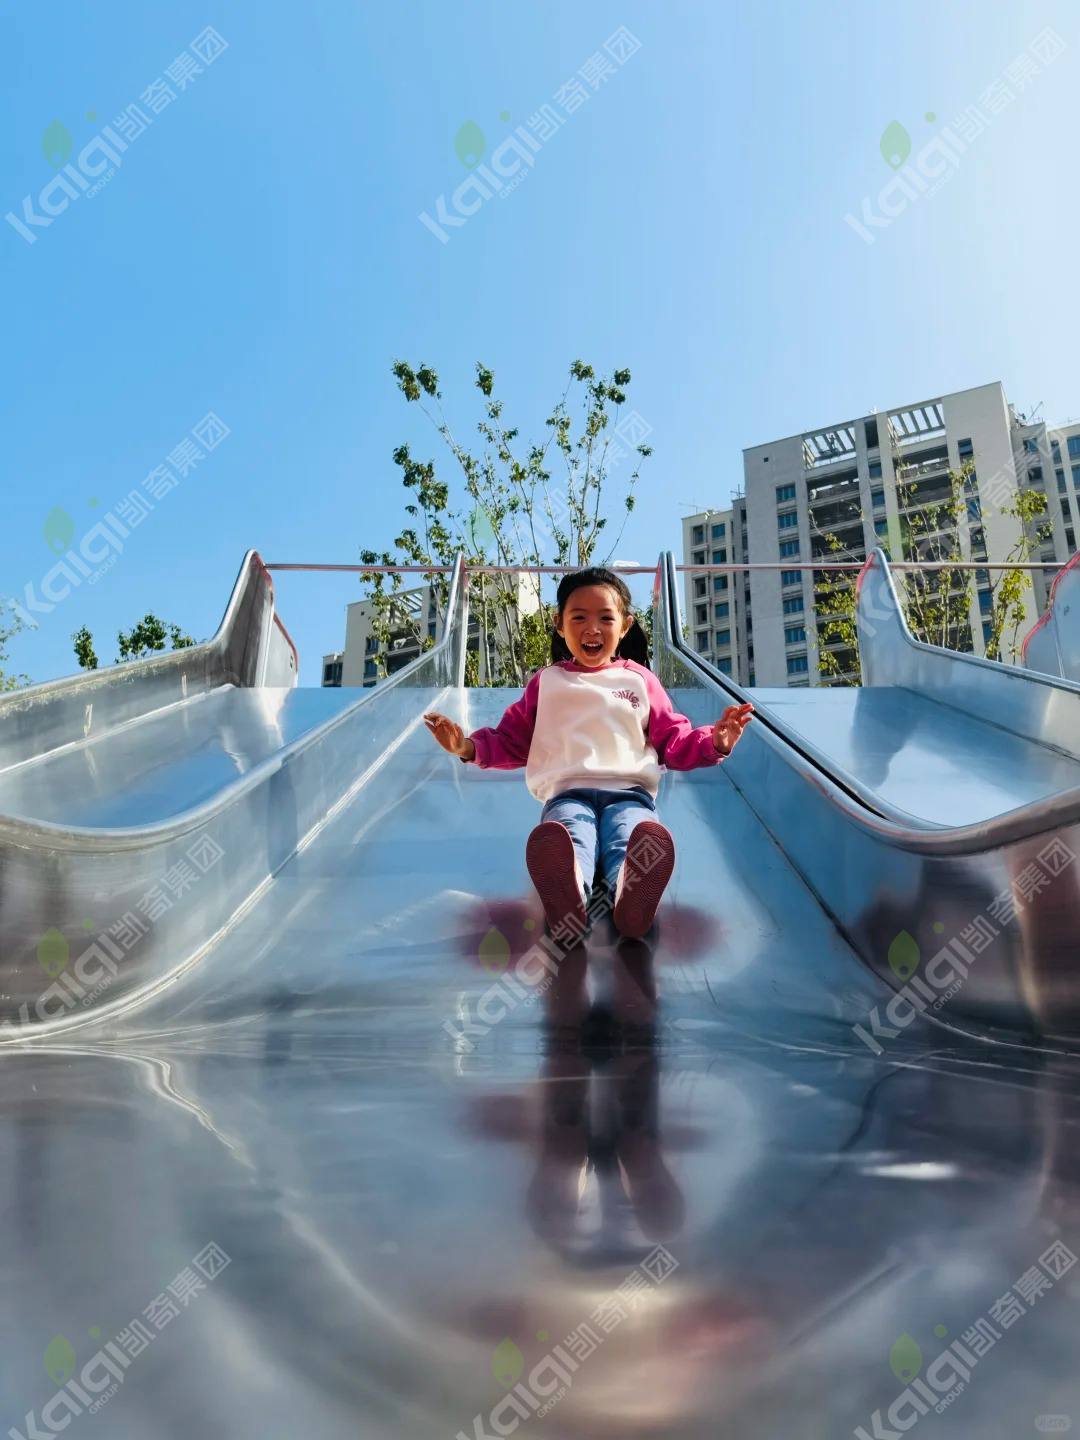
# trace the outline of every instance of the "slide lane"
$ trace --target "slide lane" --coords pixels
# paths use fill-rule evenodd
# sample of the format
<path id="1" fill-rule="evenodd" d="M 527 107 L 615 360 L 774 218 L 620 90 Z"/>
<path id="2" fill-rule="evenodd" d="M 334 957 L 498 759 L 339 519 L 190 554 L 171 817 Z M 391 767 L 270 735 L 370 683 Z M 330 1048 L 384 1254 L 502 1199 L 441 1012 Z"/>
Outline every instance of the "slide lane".
<path id="1" fill-rule="evenodd" d="M 973 1324 L 1059 1239 L 1080 1254 L 1074 1060 L 1013 1046 L 982 1045 L 940 1025 L 911 1025 L 875 1055 L 852 1030 L 893 993 L 855 954 L 725 771 L 664 776 L 658 808 L 677 839 L 679 860 L 656 946 L 618 946 L 605 921 L 552 972 L 529 955 L 542 928 L 523 864 L 524 838 L 540 812 L 518 773 L 477 773 L 450 761 L 432 742 L 399 690 L 400 732 L 352 795 L 285 865 L 203 959 L 141 1007 L 101 1017 L 68 1038 L 0 1057 L 6 1292 L 19 1295 L 18 1322 L 0 1349 L 0 1388 L 19 1432 L 58 1394 L 41 1357 L 59 1332 L 83 1365 L 214 1244 L 230 1261 L 132 1360 L 109 1404 L 109 1435 L 222 1433 L 334 1437 L 494 1435 L 511 1422 L 555 1425 L 560 1436 L 805 1437 L 867 1431 L 905 1389 L 888 1362 L 906 1332 L 927 1359 Z M 1024 1433 L 1038 1413 L 1076 1413 L 1077 1290 L 1068 1274 L 1007 1332 L 950 1405 L 949 1430 L 960 1436 Z M 471 727 L 495 722 L 512 693 L 447 692 L 437 700 Z M 535 1392 L 506 1391 L 492 1363 Z M 555 1394 L 558 1416 L 535 1414 Z"/>

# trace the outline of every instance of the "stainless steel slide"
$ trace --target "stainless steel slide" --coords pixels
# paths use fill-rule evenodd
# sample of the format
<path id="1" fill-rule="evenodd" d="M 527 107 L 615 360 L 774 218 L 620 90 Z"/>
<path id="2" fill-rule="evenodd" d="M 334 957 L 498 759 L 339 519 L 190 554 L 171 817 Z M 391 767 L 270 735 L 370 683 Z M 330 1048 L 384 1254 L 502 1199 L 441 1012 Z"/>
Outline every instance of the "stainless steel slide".
<path id="1" fill-rule="evenodd" d="M 438 706 L 472 727 L 496 721 L 512 694 L 461 689 L 467 594 L 458 569 L 439 645 L 373 691 L 303 693 L 261 662 L 277 633 L 266 574 L 250 556 L 237 589 L 260 599 L 246 624 L 236 595 L 214 646 L 246 663 L 191 656 L 126 667 L 110 704 L 124 730 L 97 724 L 76 681 L 0 700 L 0 930 L 7 1025 L 0 1054 L 6 1334 L 0 1352 L 3 1429 L 28 1440 L 75 1425 L 114 1437 L 484 1437 L 543 1427 L 560 1438 L 899 1435 L 916 1422 L 964 1437 L 1030 1434 L 1037 1416 L 1077 1414 L 1077 1062 L 1067 1042 L 1033 1038 L 1040 1014 L 1011 965 L 1024 933 L 1003 924 L 966 979 L 1001 953 L 995 1009 L 902 1002 L 885 935 L 922 901 L 951 923 L 1002 859 L 987 849 L 985 877 L 941 823 L 901 823 L 864 782 L 848 783 L 764 704 L 732 760 L 716 771 L 664 776 L 658 808 L 678 840 L 679 862 L 655 945 L 618 943 L 606 918 L 569 954 L 547 943 L 523 866 L 523 840 L 539 812 L 517 773 L 474 771 L 434 747 L 420 716 Z M 666 564 L 655 663 L 678 706 L 703 723 L 729 699 L 720 683 L 678 645 L 671 560 Z"/>
<path id="2" fill-rule="evenodd" d="M 864 684 L 860 689 L 743 691 L 695 657 L 675 633 L 660 660 L 661 677 L 676 685 L 691 671 L 721 687 L 731 700 L 753 699 L 759 710 L 753 739 L 734 754 L 726 770 L 865 961 L 916 1006 L 936 1007 L 947 989 L 950 1019 L 1046 1036 L 1075 1036 L 1080 1028 L 1076 938 L 1080 924 L 1080 684 L 920 644 L 908 633 L 884 556 L 878 550 L 859 577 L 858 622 Z M 676 613 L 675 569 L 667 557 L 668 606 Z"/>

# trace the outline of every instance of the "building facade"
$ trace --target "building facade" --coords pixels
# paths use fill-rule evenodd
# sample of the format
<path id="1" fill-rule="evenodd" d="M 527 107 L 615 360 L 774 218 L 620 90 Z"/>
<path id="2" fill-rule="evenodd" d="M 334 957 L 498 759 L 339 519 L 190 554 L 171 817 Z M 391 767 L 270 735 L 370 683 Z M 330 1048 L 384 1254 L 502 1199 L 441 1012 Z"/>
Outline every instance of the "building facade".
<path id="1" fill-rule="evenodd" d="M 346 605 L 345 649 L 323 657 L 323 686 L 372 687 L 379 678 L 381 659 L 388 677 L 422 654 L 425 637 L 435 643 L 441 636 L 443 619 L 433 586 L 426 584 L 394 595 L 395 613 L 388 642 L 381 642 L 375 634 L 376 609 L 370 597 Z M 487 583 L 511 588 L 518 614 L 534 613 L 538 607 L 535 582 L 526 576 L 490 578 Z M 505 616 L 500 612 L 496 625 L 483 638 L 487 659 L 481 666 L 481 676 L 495 669 L 510 640 Z M 481 647 L 480 625 L 475 614 L 470 612 L 467 648 L 477 654 Z"/>
<path id="2" fill-rule="evenodd" d="M 966 460 L 974 465 L 959 519 L 934 532 L 946 536 L 955 531 L 964 560 L 1005 560 L 1021 537 L 1021 521 L 1006 512 L 1018 489 L 1038 489 L 1046 498 L 1046 513 L 1038 520 L 1050 533 L 1030 558 L 1064 564 L 1075 550 L 1075 515 L 1080 486 L 1080 424 L 1052 427 L 1017 414 L 998 382 L 849 420 L 744 450 L 744 482 L 729 511 L 694 515 L 684 521 L 684 563 L 725 563 L 715 552 L 726 549 L 730 562 L 767 563 L 781 568 L 728 576 L 686 576 L 686 610 L 694 648 L 744 685 L 772 687 L 820 684 L 819 652 L 827 643 L 814 598 L 813 560 L 862 560 L 879 543 L 896 559 L 904 558 L 906 524 L 917 511 L 930 514 L 951 497 L 950 471 L 957 474 Z M 967 619 L 954 636 L 956 646 L 983 655 L 990 630 L 991 573 L 977 570 Z M 1027 616 L 1016 636 L 1017 648 L 1042 611 L 1054 572 L 1034 572 L 1026 604 Z M 855 656 L 833 641 L 831 647 L 842 670 L 850 675 Z M 832 535 L 842 548 L 834 554 L 826 537 Z"/>

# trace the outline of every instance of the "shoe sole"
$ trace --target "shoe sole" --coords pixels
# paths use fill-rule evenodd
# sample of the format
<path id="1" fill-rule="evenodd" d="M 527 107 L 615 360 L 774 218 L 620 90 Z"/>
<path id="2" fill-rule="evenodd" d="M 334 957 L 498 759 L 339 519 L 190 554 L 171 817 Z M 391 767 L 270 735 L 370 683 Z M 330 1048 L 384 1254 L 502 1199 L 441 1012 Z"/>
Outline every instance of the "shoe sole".
<path id="1" fill-rule="evenodd" d="M 627 889 L 621 876 L 622 892 L 616 902 L 612 919 L 617 929 L 625 938 L 642 939 L 652 928 L 661 899 L 673 873 L 675 856 L 673 839 L 664 826 L 654 821 L 643 821 L 634 828 L 624 864 L 624 877 L 633 877 L 633 884 Z M 649 861 L 648 865 L 635 863 L 635 858 Z"/>
<path id="2" fill-rule="evenodd" d="M 564 826 L 556 822 L 544 822 L 534 828 L 527 841 L 526 860 L 528 871 L 540 898 L 549 928 L 554 932 L 568 922 L 581 934 L 587 927 L 586 910 L 575 874 L 576 854 L 570 834 Z"/>

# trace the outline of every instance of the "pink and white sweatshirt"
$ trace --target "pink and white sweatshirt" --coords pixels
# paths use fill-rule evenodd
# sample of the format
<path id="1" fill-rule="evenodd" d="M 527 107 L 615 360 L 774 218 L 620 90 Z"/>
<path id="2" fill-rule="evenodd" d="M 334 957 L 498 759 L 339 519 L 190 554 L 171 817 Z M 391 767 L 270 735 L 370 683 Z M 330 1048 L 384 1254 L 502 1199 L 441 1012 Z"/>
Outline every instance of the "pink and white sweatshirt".
<path id="1" fill-rule="evenodd" d="M 682 771 L 719 764 L 724 757 L 713 746 L 711 724 L 695 728 L 685 716 L 675 712 L 667 693 L 651 671 L 633 661 L 619 658 L 600 668 L 585 667 L 572 660 L 550 664 L 532 676 L 521 699 L 507 709 L 498 725 L 473 731 L 471 737 L 476 748 L 475 763 L 479 768 L 510 769 L 525 766 L 527 787 L 541 803 L 566 790 L 578 787 L 619 789 L 639 786 L 656 796 L 662 765 Z"/>

